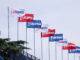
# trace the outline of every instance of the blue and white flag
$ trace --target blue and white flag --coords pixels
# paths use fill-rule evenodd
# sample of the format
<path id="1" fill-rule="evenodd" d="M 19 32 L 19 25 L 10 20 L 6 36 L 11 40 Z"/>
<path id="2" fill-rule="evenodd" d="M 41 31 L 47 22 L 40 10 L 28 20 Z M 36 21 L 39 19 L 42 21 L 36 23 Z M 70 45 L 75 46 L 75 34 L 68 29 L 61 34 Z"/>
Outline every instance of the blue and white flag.
<path id="1" fill-rule="evenodd" d="M 15 10 L 11 12 L 14 14 L 24 14 L 24 10 Z"/>
<path id="2" fill-rule="evenodd" d="M 10 13 L 12 16 L 12 17 L 16 16 L 19 17 L 24 15 L 25 13 L 25 9 L 15 9 L 9 8 Z"/>
<path id="3" fill-rule="evenodd" d="M 42 22 L 41 24 L 41 20 L 34 20 L 31 22 L 27 22 L 27 28 L 41 28 Z"/>
<path id="4" fill-rule="evenodd" d="M 52 42 L 56 42 L 54 41 L 59 42 L 57 41 L 63 40 L 63 34 L 56 34 L 53 36 L 49 37 L 49 41 Z"/>
<path id="5" fill-rule="evenodd" d="M 48 29 L 48 24 L 43 24 L 41 27 L 41 29 Z"/>
<path id="6" fill-rule="evenodd" d="M 68 53 L 80 53 L 80 47 L 76 46 L 76 49 L 70 50 L 68 50 Z"/>
<path id="7" fill-rule="evenodd" d="M 43 24 L 42 23 L 41 28 L 37 28 L 35 29 L 36 31 L 40 30 L 43 31 L 48 29 L 48 24 Z M 48 32 L 48 31 L 47 30 L 47 32 Z"/>
<path id="8" fill-rule="evenodd" d="M 60 43 L 69 43 L 67 41 L 63 40 L 61 41 L 58 42 Z"/>

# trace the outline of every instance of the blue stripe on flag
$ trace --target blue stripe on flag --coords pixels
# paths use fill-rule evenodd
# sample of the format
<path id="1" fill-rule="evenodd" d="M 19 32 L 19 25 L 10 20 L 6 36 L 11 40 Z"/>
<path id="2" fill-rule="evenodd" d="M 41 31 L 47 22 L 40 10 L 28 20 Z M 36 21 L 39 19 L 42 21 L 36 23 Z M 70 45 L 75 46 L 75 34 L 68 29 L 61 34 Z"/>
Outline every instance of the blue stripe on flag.
<path id="1" fill-rule="evenodd" d="M 68 50 L 68 53 L 80 53 L 80 47 L 76 46 L 76 49 L 72 50 Z"/>
<path id="2" fill-rule="evenodd" d="M 67 41 L 59 41 L 59 43 L 67 43 Z"/>
<path id="3" fill-rule="evenodd" d="M 42 22 L 41 24 L 41 20 L 34 20 L 30 22 L 27 22 L 27 28 L 41 28 Z"/>
<path id="4" fill-rule="evenodd" d="M 63 34 L 56 34 L 53 36 L 49 37 L 49 41 L 52 42 L 56 41 L 56 42 L 60 40 L 63 40 Z"/>
<path id="5" fill-rule="evenodd" d="M 80 50 L 68 50 L 68 53 L 80 53 Z"/>

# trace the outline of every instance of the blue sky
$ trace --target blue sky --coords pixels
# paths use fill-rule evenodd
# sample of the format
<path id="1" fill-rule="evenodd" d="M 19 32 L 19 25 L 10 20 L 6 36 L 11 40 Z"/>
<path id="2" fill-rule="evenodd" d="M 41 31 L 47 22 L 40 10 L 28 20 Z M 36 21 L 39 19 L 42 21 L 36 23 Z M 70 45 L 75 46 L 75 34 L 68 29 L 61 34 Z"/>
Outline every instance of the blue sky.
<path id="1" fill-rule="evenodd" d="M 0 37 L 6 38 L 7 36 L 7 7 L 10 7 L 10 9 L 25 9 L 27 13 L 33 13 L 35 17 L 33 18 L 38 20 L 40 20 L 44 23 L 42 24 L 48 24 L 49 26 L 49 28 L 53 28 L 56 29 L 56 33 L 63 33 L 64 37 L 65 38 L 70 42 L 72 42 L 79 46 L 80 46 L 79 43 L 80 45 L 80 27 L 79 29 L 80 23 L 80 0 L 0 0 L 0 27 L 1 35 Z M 12 40 L 16 40 L 16 27 L 17 17 L 14 16 L 14 17 L 10 15 L 10 36 Z M 19 26 L 20 26 L 19 29 L 19 35 L 20 33 L 19 39 L 25 40 L 25 23 L 20 23 Z M 48 53 L 45 53 L 48 51 L 45 51 L 46 48 L 47 50 L 47 41 L 46 42 L 44 38 L 43 40 L 44 46 L 45 47 L 44 51 L 44 60 L 46 59 L 47 60 L 46 57 L 49 58 L 47 57 Z M 29 51 L 29 53 L 33 54 L 33 48 L 32 48 L 33 42 L 32 38 L 31 37 L 30 42 L 28 39 L 29 44 L 29 45 L 32 49 L 32 50 Z M 28 29 L 29 33 L 28 31 L 28 38 L 29 40 L 30 35 L 30 34 L 34 34 L 32 33 L 30 33 L 34 30 Z M 55 50 L 53 49 L 54 43 L 51 43 L 51 50 L 52 48 L 51 52 L 52 52 Z M 37 45 L 40 41 L 40 36 L 39 38 L 38 36 L 39 40 L 39 42 L 36 37 L 36 43 Z M 39 49 L 36 51 L 39 52 L 40 52 L 40 50 Z M 38 57 L 40 58 L 40 53 L 39 53 Z M 37 35 L 40 31 L 35 34 Z M 38 49 L 39 48 L 40 47 L 36 46 Z M 51 59 L 53 59 L 52 57 L 51 55 Z M 47 38 L 45 39 L 47 40 Z"/>

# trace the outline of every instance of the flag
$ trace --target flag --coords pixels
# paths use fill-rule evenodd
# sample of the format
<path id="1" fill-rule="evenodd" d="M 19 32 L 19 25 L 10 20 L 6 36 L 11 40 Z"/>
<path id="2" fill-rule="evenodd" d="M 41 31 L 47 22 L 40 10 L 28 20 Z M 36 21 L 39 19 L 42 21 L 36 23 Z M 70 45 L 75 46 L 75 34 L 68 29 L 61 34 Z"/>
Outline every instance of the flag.
<path id="1" fill-rule="evenodd" d="M 64 45 L 66 45 L 68 42 L 65 40 L 61 40 L 57 42 L 60 43 L 58 45 L 62 44 L 61 47 Z"/>
<path id="2" fill-rule="evenodd" d="M 69 49 L 73 50 L 71 49 L 76 49 L 76 45 L 73 43 L 68 43 L 67 46 L 62 46 L 62 49 L 65 50 L 71 50 Z"/>
<path id="3" fill-rule="evenodd" d="M 80 53 L 80 47 L 76 46 L 76 49 L 70 50 L 68 50 L 68 53 Z"/>
<path id="4" fill-rule="evenodd" d="M 76 47 L 74 46 L 62 46 L 62 49 L 65 50 L 69 50 L 76 49 Z"/>
<path id="5" fill-rule="evenodd" d="M 60 43 L 66 43 L 67 45 L 67 41 L 63 41 L 65 40 L 57 42 Z"/>
<path id="6" fill-rule="evenodd" d="M 47 30 L 48 29 L 48 25 L 47 24 L 43 24 L 42 26 L 41 24 L 41 28 L 36 28 L 35 31 L 42 30 L 40 31 L 44 30 Z"/>
<path id="7" fill-rule="evenodd" d="M 34 15 L 32 14 L 25 14 L 24 16 L 18 17 L 18 22 L 29 22 L 33 21 Z"/>
<path id="8" fill-rule="evenodd" d="M 51 36 L 53 36 L 55 35 L 55 29 L 48 29 L 49 38 Z"/>
<path id="9" fill-rule="evenodd" d="M 26 24 L 27 28 L 41 28 L 42 22 L 41 24 L 41 20 L 34 20 L 30 22 L 27 22 L 27 26 Z"/>
<path id="10" fill-rule="evenodd" d="M 43 24 L 40 29 L 41 29 L 41 32 L 44 33 L 48 33 L 48 25 L 47 24 Z"/>
<path id="11" fill-rule="evenodd" d="M 73 43 L 68 43 L 69 46 L 77 46 Z"/>
<path id="12" fill-rule="evenodd" d="M 49 30 L 45 32 L 41 32 L 41 37 L 49 37 L 54 35 L 55 33 L 55 29 L 47 29 Z"/>
<path id="13" fill-rule="evenodd" d="M 42 31 L 44 29 L 48 29 L 48 24 L 43 24 L 41 27 Z"/>
<path id="14" fill-rule="evenodd" d="M 23 9 L 15 9 L 9 8 L 9 11 L 12 17 L 17 16 L 15 17 L 23 16 L 25 12 L 25 10 Z"/>
<path id="15" fill-rule="evenodd" d="M 41 27 L 41 29 L 47 29 L 49 27 L 43 26 L 45 27 Z"/>
<path id="16" fill-rule="evenodd" d="M 24 10 L 13 10 L 12 13 L 15 14 L 24 14 Z"/>
<path id="17" fill-rule="evenodd" d="M 80 47 L 78 46 L 76 46 L 76 49 L 80 49 Z"/>
<path id="18" fill-rule="evenodd" d="M 49 41 L 52 42 L 56 42 L 54 41 L 59 42 L 57 41 L 63 40 L 63 34 L 56 34 L 53 36 L 49 37 Z"/>

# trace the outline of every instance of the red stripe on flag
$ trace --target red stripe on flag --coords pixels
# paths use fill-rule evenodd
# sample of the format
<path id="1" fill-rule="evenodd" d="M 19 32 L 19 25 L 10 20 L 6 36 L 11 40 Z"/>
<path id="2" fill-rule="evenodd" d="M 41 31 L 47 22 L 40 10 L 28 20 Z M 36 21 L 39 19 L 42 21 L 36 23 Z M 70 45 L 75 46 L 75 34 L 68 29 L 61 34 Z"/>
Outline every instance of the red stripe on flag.
<path id="1" fill-rule="evenodd" d="M 23 16 L 18 18 L 18 22 L 29 22 L 33 21 L 34 15 L 32 14 L 26 14 Z"/>
<path id="2" fill-rule="evenodd" d="M 76 49 L 76 46 L 62 46 L 62 49 L 65 50 L 69 50 Z"/>
<path id="3" fill-rule="evenodd" d="M 71 45 L 75 46 L 75 44 L 73 43 L 68 43 L 68 45 Z"/>
<path id="4" fill-rule="evenodd" d="M 48 37 L 56 35 L 55 34 L 55 29 L 51 30 L 52 29 L 48 29 L 48 32 L 41 32 L 41 37 Z"/>

